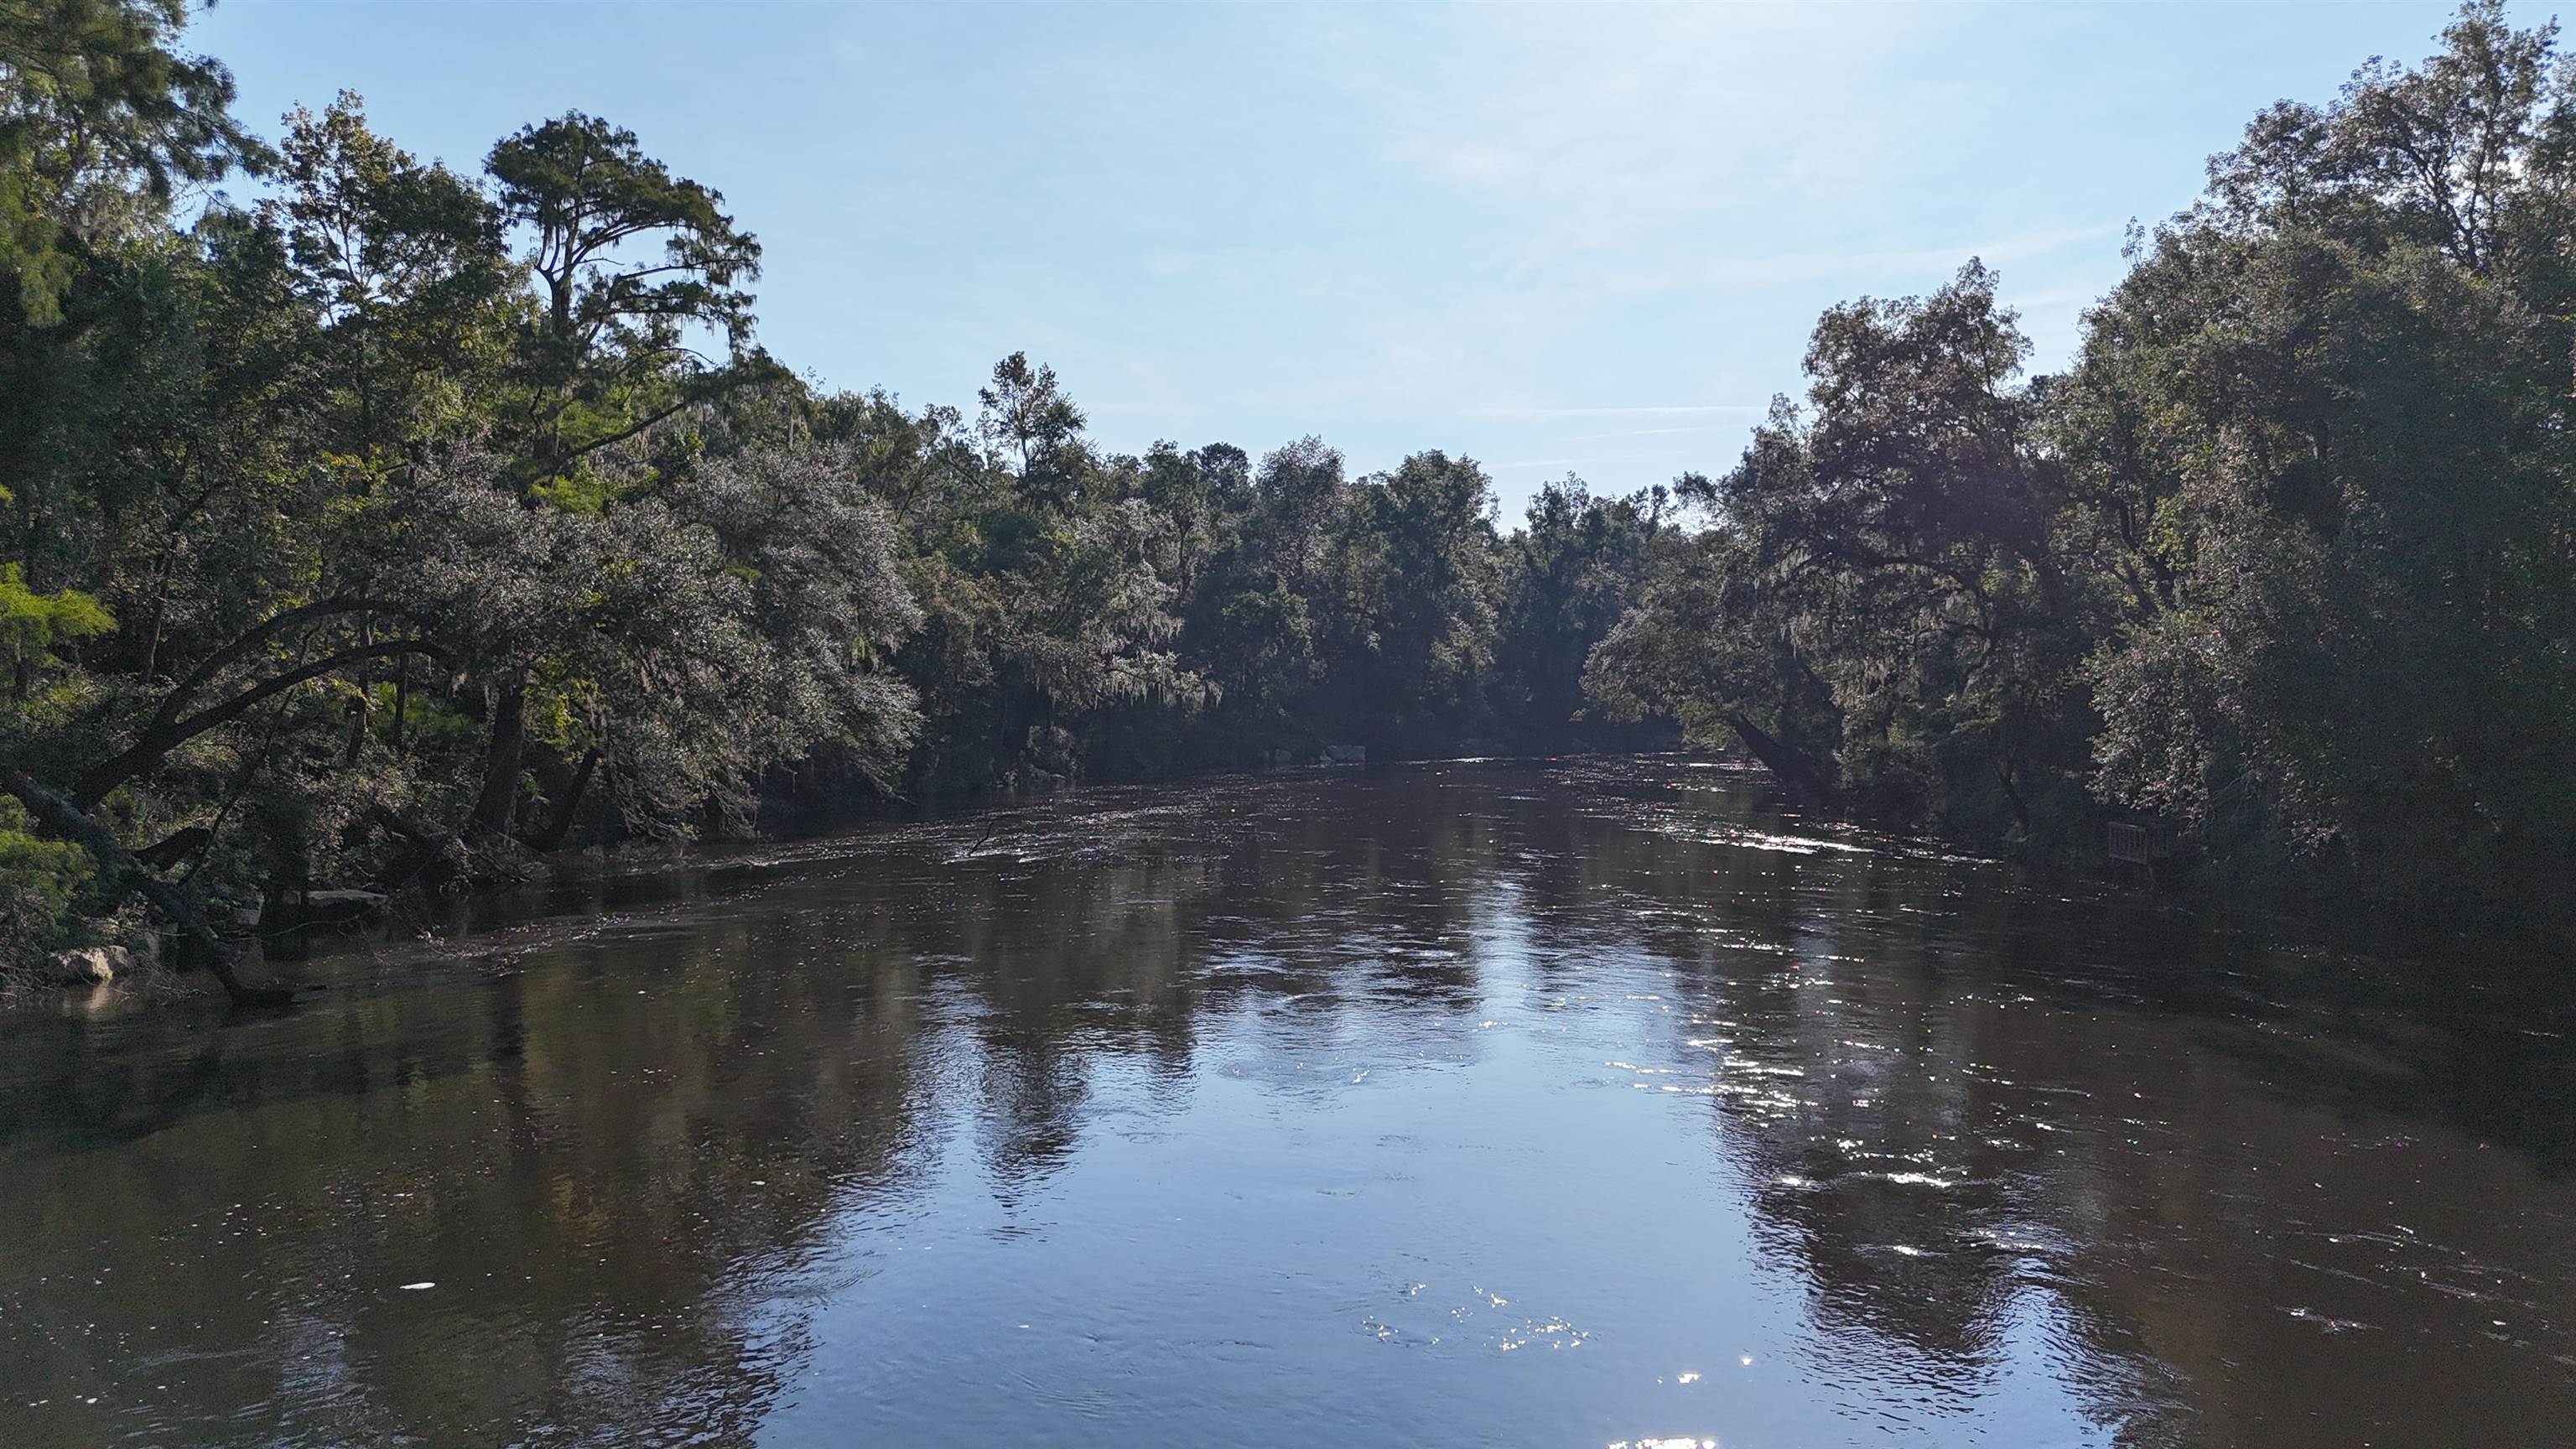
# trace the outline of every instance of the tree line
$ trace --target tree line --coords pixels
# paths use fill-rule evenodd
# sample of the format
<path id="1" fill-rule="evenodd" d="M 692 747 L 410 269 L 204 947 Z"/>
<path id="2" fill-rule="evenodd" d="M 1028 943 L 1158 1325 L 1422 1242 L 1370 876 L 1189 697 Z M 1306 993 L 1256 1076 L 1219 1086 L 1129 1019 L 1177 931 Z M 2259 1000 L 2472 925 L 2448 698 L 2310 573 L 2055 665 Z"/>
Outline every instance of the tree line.
<path id="1" fill-rule="evenodd" d="M 1778 403 L 1734 470 L 1678 486 L 1714 514 L 1589 661 L 1594 694 L 1629 711 L 1671 711 L 1699 738 L 1737 735 L 1789 779 L 1864 813 L 2051 854 L 2095 849 L 2105 815 L 2162 824 L 2229 879 L 2264 881 L 2442 923 L 2565 920 L 2576 872 L 2576 74 L 2557 53 L 2555 24 L 2516 30 L 2491 0 L 2466 5 L 2422 65 L 2368 64 L 2327 104 L 2280 103 L 2258 114 L 2190 210 L 2130 237 L 2127 275 L 2084 315 L 2080 350 L 2062 374 L 2025 377 L 2029 346 L 1978 264 L 1929 297 L 1834 307 L 1812 334 L 1805 404 Z"/>
<path id="2" fill-rule="evenodd" d="M 1982 265 L 1929 296 L 1834 307 L 1814 331 L 1804 403 L 1780 400 L 1733 470 L 1615 496 L 1550 484 L 1508 533 L 1478 465 L 1436 450 L 1362 477 L 1312 436 L 1257 457 L 1229 444 L 1110 451 L 1048 368 L 1013 354 L 967 410 L 819 388 L 760 347 L 754 307 L 762 250 L 709 185 L 674 174 L 620 126 L 574 112 L 501 137 L 471 174 L 405 152 L 347 94 L 263 140 L 232 117 L 229 74 L 180 47 L 186 0 L 0 0 L 0 787 L 0 956 L 32 960 L 139 893 L 221 965 L 217 908 L 291 911 L 317 884 L 402 888 L 512 877 L 551 853 L 622 839 L 741 833 L 867 801 L 1247 765 L 1354 742 L 1388 753 L 1740 744 L 1812 800 L 1897 828 L 1944 830 L 2030 856 L 2097 856 L 2106 817 L 2160 821 L 2243 873 L 2500 911 L 2564 897 L 2576 863 L 2576 606 L 2567 407 L 2576 376 L 2576 89 L 2553 41 L 2473 3 L 2420 67 L 2367 66 L 2334 102 L 2265 111 L 2192 209 L 2132 239 L 2127 276 L 2088 314 L 2072 366 L 2045 377 Z M 206 189 L 245 172 L 262 183 L 249 205 Z"/>

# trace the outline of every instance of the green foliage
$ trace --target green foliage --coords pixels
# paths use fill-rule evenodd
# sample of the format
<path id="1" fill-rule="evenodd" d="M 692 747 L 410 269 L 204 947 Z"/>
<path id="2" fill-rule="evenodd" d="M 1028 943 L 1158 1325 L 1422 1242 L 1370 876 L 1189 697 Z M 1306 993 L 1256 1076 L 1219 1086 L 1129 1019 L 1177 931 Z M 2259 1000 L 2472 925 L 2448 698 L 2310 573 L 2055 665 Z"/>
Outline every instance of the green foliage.
<path id="1" fill-rule="evenodd" d="M 2097 745 L 2102 789 L 2117 801 L 2167 813 L 2248 850 L 2322 864 L 2382 898 L 2513 912 L 2560 895 L 2576 864 L 2576 799 L 2563 764 L 2576 754 L 2576 456 L 2566 443 L 2576 282 L 2564 244 L 2576 182 L 2576 92 L 2554 56 L 2554 27 L 2516 32 L 2486 3 L 2465 8 L 2438 55 L 2412 71 L 2374 62 L 2327 108 L 2283 104 L 2256 120 L 2242 147 L 2214 163 L 2211 199 L 2143 242 L 2132 274 L 2100 309 L 2072 388 L 2092 400 L 2065 427 L 2095 493 L 2135 516 L 2138 591 L 2104 639 L 2092 669 L 2105 726 Z"/>
<path id="2" fill-rule="evenodd" d="M 95 599 L 68 588 L 49 594 L 36 594 L 25 585 L 21 564 L 0 562 L 0 639 L 6 642 L 13 661 L 24 661 L 52 647 L 58 641 L 103 634 L 114 627 L 114 620 Z"/>
<path id="3" fill-rule="evenodd" d="M 1430 450 L 1363 478 L 1312 436 L 1255 458 L 1230 444 L 1108 452 L 1051 369 L 1013 353 L 966 412 L 808 388 L 754 343 L 759 247 L 707 185 L 671 174 L 631 133 L 577 111 L 503 138 L 476 177 L 423 163 L 371 129 L 355 95 L 288 118 L 269 199 L 173 224 L 170 188 L 270 156 L 228 119 L 222 69 L 176 52 L 176 0 L 0 0 L 0 262 L 20 300 L 0 313 L 0 623 L 13 671 L 0 700 L 0 755 L 203 898 L 512 874 L 526 857 L 598 841 L 754 829 L 785 811 L 1090 776 L 1238 767 L 1352 742 L 1392 755 L 1691 741 L 1748 747 L 1795 789 L 1893 823 L 1962 832 L 2034 855 L 2085 851 L 2109 812 L 2164 815 L 2228 860 L 2410 896 L 2563 901 L 2576 856 L 2576 493 L 2567 360 L 2576 354 L 2576 107 L 2553 38 L 2472 5 L 2422 68 L 2368 67 L 2333 105 L 2266 111 L 2193 210 L 2145 236 L 2066 377 L 2023 377 L 2028 345 L 1981 264 L 1929 296 L 1836 306 L 1815 328 L 1802 402 L 1779 401 L 1734 469 L 1616 498 L 1551 484 L 1508 535 L 1474 461 Z M 68 932 L 89 868 L 12 815 L 0 820 L 6 949 L 23 953 Z"/>
<path id="4" fill-rule="evenodd" d="M 2565 246 L 2576 198 L 2576 75 L 2556 59 L 2554 27 L 2514 31 L 2494 3 L 2474 3 L 2443 34 L 2443 51 L 2412 70 L 2374 61 L 2327 107 L 2282 103 L 2255 119 L 2241 148 L 2215 160 L 2205 201 L 2134 243 L 2131 273 L 2088 317 L 2083 354 L 2068 376 L 2020 382 L 2023 346 L 1980 267 L 1928 299 L 1837 307 L 1820 322 L 1808 359 L 1810 411 L 1780 405 L 1735 472 L 1684 491 L 1714 509 L 1715 527 L 1690 564 L 1660 577 L 1591 663 L 1596 698 L 1738 735 L 1817 785 L 1887 817 L 2056 847 L 2085 840 L 2106 808 L 2164 816 L 2243 877 L 2331 882 L 2436 921 L 2567 909 L 2576 857 L 2576 471 L 2567 362 L 2576 349 L 2576 259 Z"/>
<path id="5" fill-rule="evenodd" d="M 535 307 L 521 327 L 513 373 L 520 397 L 502 419 L 529 455 L 522 470 L 532 490 L 591 507 L 617 486 L 594 455 L 752 378 L 776 372 L 752 343 L 752 295 L 740 285 L 758 279 L 760 247 L 720 209 L 722 196 L 643 154 L 635 134 L 577 111 L 505 137 L 485 160 L 500 222 L 524 242 L 523 266 L 536 287 Z M 701 333 L 714 333 L 725 353 L 707 356 Z"/>
<path id="6" fill-rule="evenodd" d="M 0 0 L 0 273 L 13 276 L 23 319 L 45 327 L 61 321 L 61 300 L 76 279 L 81 253 L 158 218 L 179 184 L 220 178 L 233 164 L 260 161 L 264 153 L 226 115 L 234 85 L 222 66 L 169 48 L 185 21 L 186 0 Z"/>
<path id="7" fill-rule="evenodd" d="M 77 844 L 38 838 L 26 813 L 16 800 L 0 795 L 0 966 L 31 961 L 70 942 L 77 926 L 74 908 L 93 879 L 94 865 L 85 851 Z"/>
<path id="8" fill-rule="evenodd" d="M 1595 497 L 1579 477 L 1544 486 L 1529 504 L 1524 527 L 1505 546 L 1502 622 L 1495 645 L 1494 697 L 1497 713 L 1520 724 L 1525 742 L 1539 748 L 1559 749 L 1576 740 L 1604 736 L 1600 720 L 1590 718 L 1581 689 L 1585 665 L 1653 575 L 1666 567 L 1678 534 L 1669 521 L 1670 495 L 1662 486 L 1617 499 Z"/>
<path id="9" fill-rule="evenodd" d="M 2062 470 L 2038 441 L 2041 395 L 2016 381 L 2027 344 L 1995 296 L 1995 277 L 1974 262 L 1930 298 L 1859 302 L 1827 312 L 1808 354 L 1809 408 L 1778 402 L 1737 469 L 1717 480 L 1684 479 L 1683 496 L 1715 510 L 1718 536 L 1597 663 L 1596 688 L 1626 709 L 1663 708 L 1706 732 L 1723 724 L 1789 774 L 1881 818 L 2031 843 L 2059 828 L 2033 801 L 2081 766 L 2081 733 L 2067 690 L 2083 651 L 2080 586 L 2070 581 L 2053 522 L 2064 504 Z M 1691 669 L 1687 654 L 1697 641 L 1721 667 Z"/>
<path id="10" fill-rule="evenodd" d="M 370 458 L 488 424 L 512 326 L 525 310 L 513 264 L 504 250 L 500 209 L 469 180 L 420 161 L 368 129 L 360 97 L 345 92 L 319 117 L 301 108 L 289 114 L 274 180 L 278 193 L 262 207 L 261 225 L 285 254 L 287 287 L 321 326 L 305 362 L 314 383 L 329 390 L 325 413 L 337 434 L 320 442 L 343 454 Z"/>

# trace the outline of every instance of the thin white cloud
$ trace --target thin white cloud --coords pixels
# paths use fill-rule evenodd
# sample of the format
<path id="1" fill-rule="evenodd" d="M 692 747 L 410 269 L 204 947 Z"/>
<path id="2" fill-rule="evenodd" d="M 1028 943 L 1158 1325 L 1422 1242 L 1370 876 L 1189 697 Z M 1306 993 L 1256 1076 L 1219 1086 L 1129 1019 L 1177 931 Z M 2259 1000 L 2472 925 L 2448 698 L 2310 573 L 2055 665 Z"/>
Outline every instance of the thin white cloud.
<path id="1" fill-rule="evenodd" d="M 1568 435 L 1560 440 L 1567 442 L 1596 441 L 1627 438 L 1701 434 L 1742 431 L 1742 425 L 1697 425 L 1623 430 L 1619 431 Z"/>
<path id="2" fill-rule="evenodd" d="M 1844 250 L 1825 249 L 1794 254 L 1757 257 L 1716 257 L 1681 260 L 1662 270 L 1619 278 L 1619 285 L 1626 289 L 1658 290 L 1686 286 L 1734 286 L 1827 280 L 1939 276 L 1954 272 L 1972 257 L 1997 267 L 2048 256 L 2083 244 L 2122 236 L 2124 221 L 2034 229 L 1967 244 Z"/>
<path id="3" fill-rule="evenodd" d="M 1725 403 L 1716 404 L 1642 405 L 1553 407 L 1480 407 L 1466 410 L 1465 416 L 1481 418 L 1614 417 L 1627 416 L 1691 416 L 1717 414 L 1764 413 L 1769 404 Z"/>

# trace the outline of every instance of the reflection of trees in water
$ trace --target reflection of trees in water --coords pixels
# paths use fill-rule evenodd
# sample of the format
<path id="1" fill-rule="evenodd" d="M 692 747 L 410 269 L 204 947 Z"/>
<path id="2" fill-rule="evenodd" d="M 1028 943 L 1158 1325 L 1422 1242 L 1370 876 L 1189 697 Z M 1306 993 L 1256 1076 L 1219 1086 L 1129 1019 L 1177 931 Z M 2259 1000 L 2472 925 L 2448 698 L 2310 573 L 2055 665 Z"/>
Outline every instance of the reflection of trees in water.
<path id="1" fill-rule="evenodd" d="M 1974 1081 L 1942 1068 L 1974 1052 L 1929 1000 L 1941 987 L 1898 912 L 1918 894 L 1830 852 L 1701 843 L 1733 828 L 1758 838 L 1795 840 L 1792 827 L 1745 791 L 1700 791 L 1643 799 L 1633 785 L 1597 798 L 1548 797 L 1538 831 L 1555 843 L 1518 875 L 1544 991 L 1578 990 L 1600 958 L 1637 952 L 1671 967 L 1674 1002 L 1661 1060 L 1687 1088 L 1705 1093 L 1776 1265 L 1806 1286 L 1821 1370 L 1902 1400 L 1908 1376 L 1935 1379 L 1946 1397 L 1973 1386 L 1998 1363 L 2017 1297 L 2007 1184 L 1970 1157 L 1963 1127 L 1977 1115 Z M 1636 825 L 1641 816 L 1671 815 L 1682 836 Z M 1835 958 L 1866 955 L 1869 969 Z"/>
<path id="2" fill-rule="evenodd" d="M 1046 1172 L 1077 1144 L 1091 1074 L 1130 1059 L 1175 1082 L 1190 1070 L 1197 1028 L 1251 1009 L 1266 1015 L 1244 1069 L 1282 1088 L 1306 1087 L 1298 1067 L 1355 1024 L 1379 1029 L 1381 1011 L 1419 1006 L 1464 1009 L 1478 998 L 1471 951 L 1484 847 L 1478 823 L 1452 814 L 1387 820 L 1323 813 L 1248 816 L 1213 812 L 1193 821 L 1156 820 L 1163 834 L 1100 834 L 1082 821 L 1069 826 L 1093 848 L 1069 861 L 971 860 L 942 879 L 951 908 L 899 918 L 912 928 L 879 941 L 884 950 L 939 953 L 965 974 L 975 1003 L 981 1138 L 995 1179 L 1012 1183 Z"/>
<path id="3" fill-rule="evenodd" d="M 90 1438 L 69 1394 L 245 1409 L 232 1428 L 246 1442 L 293 1433 L 362 1440 L 425 1424 L 465 1440 L 634 1440 L 692 1424 L 720 1438 L 746 1433 L 792 1356 L 793 1336 L 765 1319 L 764 1296 L 808 1268 L 834 1195 L 900 1171 L 907 992 L 849 993 L 836 977 L 728 966 L 782 941 L 735 926 L 644 950 L 594 944 L 529 975 L 344 1000 L 285 1020 L 227 1027 L 146 1019 L 102 1029 L 62 1023 L 73 1042 L 71 1087 L 16 1123 L 12 1143 L 50 1148 L 15 1163 L 0 1222 L 13 1248 L 0 1348 L 18 1381 L 61 1387 L 32 1440 Z M 176 1074 L 150 1072 L 154 1046 L 183 1053 Z M 108 1140 L 87 1151 L 67 1143 L 91 1131 Z"/>
<path id="4" fill-rule="evenodd" d="M 1619 902 L 1699 901 L 1701 920 L 1651 915 L 1626 941 L 1673 966 L 1690 1011 L 1676 1015 L 1666 1060 L 1711 1072 L 1717 1139 L 1738 1163 L 1764 1239 L 1808 1290 L 1819 1367 L 1886 1400 L 1922 1371 L 1956 1392 L 2001 1369 L 2015 1333 L 2040 1332 L 2060 1373 L 2127 1442 L 2509 1442 L 2531 1424 L 2531 1403 L 2568 1399 L 2552 1284 L 2576 1281 L 2576 1252 L 2560 1237 L 2491 1210 L 2558 1166 L 2571 1110 L 2548 1092 L 2572 1061 L 2547 1033 L 2500 1032 L 2492 1009 L 2465 1018 L 2388 981 L 2315 973 L 2305 961 L 2234 937 L 2187 931 L 2153 908 L 1911 861 L 1666 846 L 1614 825 L 1530 876 L 1526 898 L 1549 936 L 1598 951 L 1621 945 Z M 2493 1317 L 2545 1332 L 2519 1356 L 2494 1353 Z M 2512 1381 L 2521 1391 L 2465 1397 L 2413 1386 Z M 2427 1084 L 2448 1080 L 2496 1089 L 2475 1102 Z M 2408 1153 L 2422 1170 L 2392 1173 L 2389 1151 Z M 2513 1048 L 2478 1062 L 2502 1034 Z"/>
<path id="5" fill-rule="evenodd" d="M 526 951 L 524 969 L 413 963 L 295 1017 L 219 1028 L 173 1016 L 12 1022 L 8 1054 L 48 1082 L 0 1132 L 14 1190 L 0 1201 L 0 1350 L 30 1381 L 120 1402 L 250 1406 L 233 1432 L 364 1440 L 427 1424 L 459 1440 L 744 1439 L 802 1361 L 808 1308 L 872 1269 L 835 1223 L 913 1193 L 960 1133 L 1007 1211 L 1077 1153 L 1114 1071 L 1122 1104 L 1178 1112 L 1211 1067 L 1255 1078 L 1293 1108 L 1348 1081 L 1346 1053 L 1477 1050 L 1449 1026 L 1500 990 L 1577 997 L 1645 962 L 1673 973 L 1660 1062 L 1700 1085 L 1779 1271 L 1806 1289 L 1819 1372 L 1875 1394 L 1934 1384 L 1943 1402 L 2003 1371 L 2019 1334 L 2040 1333 L 2060 1374 L 2129 1439 L 2193 1437 L 2280 1438 L 2247 1366 L 2314 1379 L 2283 1400 L 2353 1405 L 2352 1436 L 2386 1435 L 2386 1395 L 2337 1394 L 2338 1374 L 2500 1376 L 2479 1329 L 2549 1291 L 2493 1265 L 2576 1264 L 2478 1206 L 2521 1191 L 2567 1121 L 2528 1100 L 2545 1044 L 2478 1065 L 2484 1036 L 2398 1002 L 2298 993 L 2236 944 L 2178 936 L 2149 910 L 2060 899 L 1992 867 L 1798 849 L 1799 829 L 1741 789 L 1685 789 L 1654 767 L 1599 767 L 1544 786 L 1526 775 L 1401 773 L 1327 785 L 1232 782 L 883 833 L 778 867 L 617 884 L 627 927 Z M 2370 1144 L 2413 1128 L 2430 1072 L 2520 1092 L 2435 1110 L 2519 1127 L 2484 1154 L 2441 1135 L 2410 1180 Z M 2343 1222 L 2404 1221 L 2420 1241 L 2391 1248 L 2324 1241 Z M 2394 1316 L 2390 1274 L 2425 1269 L 2485 1299 L 2412 1291 Z M 32 1439 L 94 1437 L 60 1404 L 31 1418 Z M 2527 1398 L 2565 1399 L 2537 1351 Z"/>
<path id="6" fill-rule="evenodd" d="M 233 1424 L 243 1442 L 301 1433 L 365 1440 L 428 1424 L 461 1438 L 612 1442 L 747 1438 L 803 1350 L 797 1303 L 830 1288 L 834 1213 L 902 1193 L 962 1088 L 995 1192 L 1023 1194 L 1079 1144 L 1093 1074 L 1123 1064 L 1178 1083 L 1191 1068 L 1196 1024 L 1285 1000 L 1324 1032 L 1353 1015 L 1475 999 L 1468 947 L 1485 844 L 1474 821 L 1224 814 L 1134 823 L 1038 820 L 979 854 L 939 830 L 894 833 L 857 857 L 793 869 L 754 892 L 725 872 L 593 885 L 591 898 L 645 913 L 635 928 L 526 951 L 521 970 L 423 966 L 288 1018 L 223 1026 L 171 1015 L 16 1023 L 15 1055 L 51 1060 L 60 1085 L 0 1132 L 25 1188 L 0 1201 L 0 1229 L 16 1245 L 0 1348 L 31 1383 L 74 1386 L 129 1404 L 175 1378 L 188 1406 L 262 1405 Z M 60 1402 L 37 1414 L 36 1433 L 79 1436 L 82 1413 Z"/>

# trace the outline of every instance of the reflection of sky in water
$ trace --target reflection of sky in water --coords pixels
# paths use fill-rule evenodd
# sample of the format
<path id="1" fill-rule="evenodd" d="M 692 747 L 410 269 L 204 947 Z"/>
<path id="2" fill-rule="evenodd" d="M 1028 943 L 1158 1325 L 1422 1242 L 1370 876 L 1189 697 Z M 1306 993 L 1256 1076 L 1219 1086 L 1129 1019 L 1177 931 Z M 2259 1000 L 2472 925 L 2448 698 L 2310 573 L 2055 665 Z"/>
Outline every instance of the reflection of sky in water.
<path id="1" fill-rule="evenodd" d="M 184 1012 L 0 1021 L 11 1255 L 0 1263 L 0 1442 L 437 1442 L 1544 1444 L 2142 1443 L 2529 1440 L 2576 1410 L 2566 1039 L 2499 998 L 2446 1014 L 2332 958 L 2183 933 L 2155 907 L 1766 811 L 1742 776 L 1650 763 L 1407 769 L 1090 795 L 977 818 L 755 851 L 691 872 L 633 874 L 536 905 L 465 947 L 390 945 L 321 964 L 339 989 L 294 1018 L 224 1027 Z"/>

